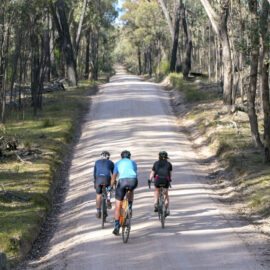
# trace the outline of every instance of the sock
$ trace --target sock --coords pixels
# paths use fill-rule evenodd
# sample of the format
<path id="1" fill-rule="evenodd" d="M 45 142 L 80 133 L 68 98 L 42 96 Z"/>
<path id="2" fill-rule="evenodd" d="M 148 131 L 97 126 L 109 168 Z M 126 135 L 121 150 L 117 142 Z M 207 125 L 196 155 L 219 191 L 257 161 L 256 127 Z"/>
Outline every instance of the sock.
<path id="1" fill-rule="evenodd" d="M 101 212 L 101 208 L 96 208 L 97 210 L 97 212 Z"/>
<path id="2" fill-rule="evenodd" d="M 120 226 L 120 220 L 115 220 L 115 228 L 119 228 Z"/>
<path id="3" fill-rule="evenodd" d="M 133 201 L 129 201 L 128 204 L 129 209 L 132 209 Z"/>

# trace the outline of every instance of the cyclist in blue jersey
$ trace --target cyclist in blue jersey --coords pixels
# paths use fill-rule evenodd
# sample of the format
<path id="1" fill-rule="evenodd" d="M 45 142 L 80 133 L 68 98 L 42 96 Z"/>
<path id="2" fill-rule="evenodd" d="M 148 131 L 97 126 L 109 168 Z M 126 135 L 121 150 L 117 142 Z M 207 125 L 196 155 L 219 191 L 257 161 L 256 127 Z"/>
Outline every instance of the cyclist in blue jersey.
<path id="1" fill-rule="evenodd" d="M 120 223 L 120 215 L 121 207 L 120 203 L 124 198 L 127 190 L 125 189 L 128 187 L 130 191 L 128 196 L 128 205 L 130 210 L 132 211 L 132 207 L 134 196 L 133 190 L 137 187 L 138 183 L 137 176 L 137 166 L 134 161 L 130 159 L 131 155 L 129 151 L 126 150 L 121 153 L 121 158 L 115 165 L 111 181 L 111 186 L 113 186 L 115 181 L 118 175 L 118 181 L 115 194 L 115 223 L 113 234 L 119 235 Z"/>
<path id="2" fill-rule="evenodd" d="M 111 186 L 110 188 L 111 175 L 113 172 L 114 167 L 114 163 L 113 162 L 109 160 L 111 154 L 107 151 L 103 151 L 101 154 L 101 159 L 100 159 L 95 162 L 94 171 L 94 186 L 96 190 L 96 207 L 97 211 L 96 216 L 97 218 L 101 218 L 101 208 L 100 208 L 102 193 L 102 185 L 106 185 L 108 191 L 107 204 L 108 209 L 111 209 L 110 194 Z"/>

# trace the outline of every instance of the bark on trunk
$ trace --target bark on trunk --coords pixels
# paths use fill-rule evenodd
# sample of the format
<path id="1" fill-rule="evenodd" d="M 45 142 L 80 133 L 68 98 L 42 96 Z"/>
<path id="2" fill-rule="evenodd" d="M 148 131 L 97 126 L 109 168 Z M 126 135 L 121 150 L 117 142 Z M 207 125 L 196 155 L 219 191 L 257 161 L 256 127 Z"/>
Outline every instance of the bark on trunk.
<path id="1" fill-rule="evenodd" d="M 138 73 L 140 76 L 142 71 L 141 60 L 141 50 L 139 46 L 138 47 L 137 51 L 138 59 L 138 67 L 139 71 L 138 69 Z"/>
<path id="2" fill-rule="evenodd" d="M 21 43 L 22 37 L 21 33 L 18 28 L 18 31 L 16 33 L 17 39 L 16 37 L 16 42 L 15 51 L 13 57 L 13 67 L 11 79 L 10 92 L 10 103 L 12 102 L 14 93 L 13 94 L 14 85 L 17 75 L 18 65 L 18 61 L 21 51 Z M 15 99 L 14 100 L 15 102 Z"/>
<path id="3" fill-rule="evenodd" d="M 172 52 L 171 56 L 170 71 L 173 72 L 175 71 L 175 69 L 177 58 L 177 50 L 178 46 L 179 30 L 180 19 L 181 3 L 182 1 L 180 0 L 177 9 L 175 19 L 173 44 Z"/>
<path id="4" fill-rule="evenodd" d="M 88 29 L 86 33 L 86 44 L 85 61 L 85 73 L 84 78 L 87 79 L 88 79 L 90 71 L 90 29 Z"/>
<path id="5" fill-rule="evenodd" d="M 70 86 L 78 85 L 77 84 L 77 78 L 76 63 L 73 51 L 73 47 L 71 41 L 69 27 L 67 20 L 65 8 L 65 4 L 63 0 L 57 0 L 52 8 L 51 7 L 52 10 L 54 21 L 59 34 L 61 46 L 63 50 L 65 57 L 67 70 L 68 82 Z"/>
<path id="6" fill-rule="evenodd" d="M 226 105 L 231 106 L 232 104 L 232 61 L 230 44 L 228 35 L 227 24 L 229 12 L 229 7 L 230 6 L 226 5 L 222 8 L 220 19 L 220 35 L 222 47 L 222 55 L 223 63 L 224 71 L 223 69 L 224 74 L 223 95 L 223 100 L 225 104 Z"/>
<path id="7" fill-rule="evenodd" d="M 55 30 L 53 26 L 52 18 L 49 14 L 49 27 L 50 33 L 49 48 L 50 52 L 49 59 L 49 70 L 50 74 L 49 77 L 49 81 L 51 77 L 53 78 L 57 78 L 58 76 L 58 74 L 56 66 L 55 54 L 54 49 L 55 49 L 54 40 L 54 34 Z"/>
<path id="8" fill-rule="evenodd" d="M 263 54 L 261 65 L 261 89 L 263 105 L 264 123 L 264 163 L 270 163 L 270 117 L 269 82 L 269 61 L 265 61 L 268 56 L 269 58 L 269 34 L 268 23 L 267 19 L 270 11 L 270 6 L 267 0 L 263 0 L 262 4 L 260 20 L 260 30 L 262 41 L 262 56 Z"/>
<path id="9" fill-rule="evenodd" d="M 77 57 L 79 49 L 79 45 L 81 37 L 82 27 L 85 15 L 87 5 L 87 1 L 89 0 L 84 0 L 82 10 L 80 19 L 77 32 L 75 44 L 75 57 L 77 60 Z"/>
<path id="10" fill-rule="evenodd" d="M 182 2 L 182 0 L 181 1 L 182 19 L 183 27 L 186 38 L 186 52 L 184 65 L 183 70 L 183 75 L 185 79 L 187 79 L 190 71 L 191 69 L 191 64 L 192 46 L 192 42 L 188 24 L 187 19 L 187 14 L 185 6 Z"/>
<path id="11" fill-rule="evenodd" d="M 169 13 L 163 0 L 159 0 L 159 2 L 162 8 L 164 14 L 167 21 L 167 22 L 169 29 L 171 37 L 172 43 L 174 42 L 174 31 L 175 33 L 173 26 L 171 18 Z"/>
<path id="12" fill-rule="evenodd" d="M 258 128 L 257 113 L 256 115 L 255 103 L 257 83 L 258 62 L 259 50 L 259 44 L 257 32 L 258 21 L 257 20 L 257 0 L 249 0 L 248 5 L 249 3 L 249 8 L 251 15 L 251 22 L 254 28 L 250 33 L 251 39 L 251 43 L 252 47 L 251 52 L 250 79 L 249 87 L 247 95 L 248 105 L 248 113 L 251 130 L 252 141 L 255 147 L 262 147 L 262 142 L 261 142 Z"/>
<path id="13" fill-rule="evenodd" d="M 220 16 L 216 13 L 210 4 L 208 0 L 201 0 L 201 2 L 204 7 L 211 22 L 213 28 L 215 32 L 219 37 L 222 47 L 223 73 L 223 81 L 224 79 L 223 88 L 223 101 L 225 105 L 232 106 L 232 62 L 231 55 L 230 46 L 227 28 L 227 24 L 229 12 L 229 6 L 230 0 L 223 0 L 220 5 L 221 11 Z"/>
<path id="14" fill-rule="evenodd" d="M 4 66 L 3 64 L 4 69 L 4 73 L 2 89 L 2 107 L 1 118 L 3 123 L 5 122 L 6 114 L 6 93 L 8 82 L 8 62 L 9 44 L 10 28 L 9 25 L 6 34 L 6 38 L 4 54 Z"/>

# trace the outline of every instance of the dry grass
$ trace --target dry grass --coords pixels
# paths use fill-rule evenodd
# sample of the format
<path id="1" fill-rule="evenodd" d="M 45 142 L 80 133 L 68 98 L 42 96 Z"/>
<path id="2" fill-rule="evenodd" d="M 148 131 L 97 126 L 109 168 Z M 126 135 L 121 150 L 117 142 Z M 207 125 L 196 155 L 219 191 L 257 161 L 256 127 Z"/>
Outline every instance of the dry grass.
<path id="1" fill-rule="evenodd" d="M 185 82 L 181 76 L 173 74 L 170 80 L 176 91 L 179 91 L 186 96 L 190 89 L 196 89 L 196 95 L 191 98 L 184 98 L 185 110 L 180 113 L 181 120 L 190 136 L 193 140 L 195 148 L 200 149 L 207 146 L 212 156 L 216 156 L 222 170 L 215 179 L 219 184 L 220 192 L 225 187 L 229 188 L 230 192 L 225 194 L 231 203 L 241 201 L 246 215 L 258 215 L 261 217 L 270 217 L 270 166 L 263 163 L 263 153 L 259 150 L 254 148 L 251 141 L 251 136 L 248 115 L 242 112 L 237 112 L 233 114 L 229 114 L 223 108 L 221 95 L 218 92 L 218 88 L 212 87 L 207 88 L 205 84 L 201 85 L 193 82 Z M 263 131 L 262 115 L 259 115 L 259 124 L 261 135 Z"/>
<path id="2" fill-rule="evenodd" d="M 25 110 L 23 120 L 21 112 L 10 112 L 8 120 L 2 130 L 5 130 L 5 136 L 15 136 L 19 142 L 18 152 L 6 153 L 0 164 L 0 229 L 0 252 L 6 253 L 9 261 L 15 261 L 22 257 L 31 248 L 31 244 L 37 236 L 41 225 L 50 209 L 51 189 L 56 180 L 55 175 L 67 150 L 67 146 L 72 140 L 75 131 L 79 122 L 78 120 L 88 107 L 88 101 L 85 97 L 86 93 L 90 94 L 95 92 L 93 86 L 89 82 L 85 82 L 75 89 L 67 89 L 67 91 L 47 94 L 44 97 L 46 101 L 41 112 L 39 112 L 37 117 L 33 116 L 31 111 Z M 23 150 L 35 152 L 27 156 L 23 156 L 21 161 L 15 156 Z"/>

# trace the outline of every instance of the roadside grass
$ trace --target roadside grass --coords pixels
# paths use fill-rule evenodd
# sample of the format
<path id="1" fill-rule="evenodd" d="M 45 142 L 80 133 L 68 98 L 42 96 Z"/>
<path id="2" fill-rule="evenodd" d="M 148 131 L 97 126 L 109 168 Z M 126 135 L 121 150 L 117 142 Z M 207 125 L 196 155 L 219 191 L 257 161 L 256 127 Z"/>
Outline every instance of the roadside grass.
<path id="1" fill-rule="evenodd" d="M 9 261 L 16 261 L 26 254 L 30 249 L 32 244 L 39 232 L 40 226 L 45 219 L 46 215 L 50 210 L 52 192 L 58 170 L 62 162 L 63 157 L 67 153 L 68 145 L 72 140 L 76 129 L 80 122 L 80 118 L 86 111 L 88 107 L 88 100 L 85 95 L 92 95 L 95 91 L 94 83 L 87 81 L 83 81 L 78 88 L 69 88 L 65 91 L 46 94 L 44 96 L 44 104 L 42 109 L 35 118 L 30 109 L 25 109 L 23 116 L 21 112 L 15 111 L 10 113 L 3 130 L 5 136 L 11 137 L 15 137 L 19 143 L 18 150 L 6 154 L 0 163 L 0 252 L 6 253 Z M 29 151 L 20 161 L 17 155 L 22 151 Z"/>
<path id="2" fill-rule="evenodd" d="M 243 112 L 237 112 L 233 114 L 228 114 L 224 108 L 223 110 L 222 97 L 216 87 L 207 87 L 194 82 L 188 82 L 183 80 L 182 75 L 172 73 L 169 78 L 175 90 L 184 93 L 184 101 L 186 108 L 181 114 L 185 124 L 185 128 L 193 138 L 194 143 L 199 149 L 200 145 L 207 145 L 211 150 L 212 155 L 217 157 L 219 162 L 224 170 L 221 176 L 216 179 L 222 190 L 222 186 L 233 187 L 229 193 L 225 192 L 230 201 L 236 202 L 241 201 L 244 205 L 246 215 L 259 215 L 262 217 L 270 217 L 270 166 L 263 163 L 263 155 L 262 151 L 254 148 L 251 141 L 251 136 L 248 115 Z M 260 113 L 258 117 L 260 133 L 263 134 L 263 119 Z M 195 139 L 199 137 L 203 138 L 197 143 Z"/>

